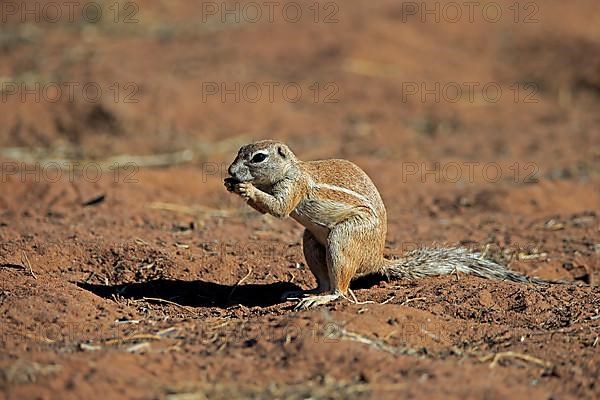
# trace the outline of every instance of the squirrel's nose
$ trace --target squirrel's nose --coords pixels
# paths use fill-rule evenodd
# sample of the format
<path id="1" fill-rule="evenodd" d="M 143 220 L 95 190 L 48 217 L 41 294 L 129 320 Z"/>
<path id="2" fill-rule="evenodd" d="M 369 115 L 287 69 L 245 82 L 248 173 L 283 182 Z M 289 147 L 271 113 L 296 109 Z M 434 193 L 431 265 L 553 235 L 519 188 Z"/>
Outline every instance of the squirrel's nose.
<path id="1" fill-rule="evenodd" d="M 235 173 L 237 172 L 237 167 L 236 169 L 235 164 L 231 164 L 228 169 L 228 172 L 230 176 L 235 177 Z"/>

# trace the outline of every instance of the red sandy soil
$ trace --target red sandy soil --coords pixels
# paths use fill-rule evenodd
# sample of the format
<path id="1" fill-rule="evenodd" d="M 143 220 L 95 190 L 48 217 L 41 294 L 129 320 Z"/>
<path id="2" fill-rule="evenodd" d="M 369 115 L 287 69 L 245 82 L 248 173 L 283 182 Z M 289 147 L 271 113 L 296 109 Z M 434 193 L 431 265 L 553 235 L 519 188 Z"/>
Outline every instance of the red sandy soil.
<path id="1" fill-rule="evenodd" d="M 505 11 L 499 22 L 489 23 L 476 13 L 474 22 L 425 21 L 407 14 L 399 1 L 349 1 L 321 11 L 316 24 L 310 2 L 299 2 L 306 17 L 293 24 L 275 15 L 275 23 L 203 21 L 202 6 L 188 1 L 138 1 L 137 23 L 87 22 L 23 23 L 11 16 L 0 30 L 1 82 L 97 82 L 104 90 L 99 102 L 86 101 L 78 90 L 75 101 L 37 102 L 10 94 L 0 105 L 2 179 L 0 196 L 0 399 L 126 398 L 147 399 L 262 398 L 598 398 L 600 394 L 600 118 L 600 3 L 582 0 L 572 3 L 544 1 L 521 11 L 515 24 L 511 0 L 494 3 Z M 407 281 L 357 282 L 354 290 L 360 305 L 344 300 L 314 310 L 294 312 L 292 302 L 279 302 L 282 291 L 316 284 L 304 264 L 300 240 L 303 228 L 291 221 L 259 215 L 223 188 L 222 179 L 240 144 L 261 138 L 284 139 L 301 159 L 348 158 L 364 168 L 378 186 L 389 211 L 388 255 L 397 255 L 418 245 L 460 245 L 479 250 L 517 271 L 542 278 L 567 280 L 574 284 L 537 286 L 453 276 Z M 298 83 L 304 91 L 298 102 L 284 101 L 280 90 L 255 102 L 202 95 L 206 83 L 246 84 L 254 82 Z M 425 83 L 429 88 L 454 82 L 494 83 L 503 89 L 501 100 L 491 103 L 476 89 L 474 101 L 408 95 L 408 88 Z M 79 161 L 72 176 L 64 172 L 59 180 L 45 162 Z M 185 149 L 190 158 L 163 161 L 164 168 L 143 167 L 158 154 L 180 154 Z M 109 169 L 118 154 L 137 163 L 137 168 Z M 125 102 L 127 83 L 133 83 L 135 103 Z M 122 89 L 115 102 L 110 88 L 116 81 Z M 324 23 L 324 17 L 334 10 L 337 23 Z M 536 23 L 522 21 L 534 10 Z M 319 82 L 318 102 L 310 86 Z M 334 88 L 333 103 L 323 102 Z"/>

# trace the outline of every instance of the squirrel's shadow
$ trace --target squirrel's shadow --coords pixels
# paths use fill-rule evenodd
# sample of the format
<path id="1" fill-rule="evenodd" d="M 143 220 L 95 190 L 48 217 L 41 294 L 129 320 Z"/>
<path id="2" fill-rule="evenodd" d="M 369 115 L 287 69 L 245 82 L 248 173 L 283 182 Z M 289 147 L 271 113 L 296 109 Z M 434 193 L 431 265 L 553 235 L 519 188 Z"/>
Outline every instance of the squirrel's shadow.
<path id="1" fill-rule="evenodd" d="M 114 295 L 132 299 L 152 298 L 171 301 L 184 306 L 199 307 L 214 307 L 225 308 L 237 305 L 243 305 L 249 307 L 266 307 L 285 302 L 282 297 L 285 292 L 302 290 L 299 286 L 289 282 L 280 282 L 265 284 L 226 285 L 208 281 L 197 280 L 193 281 L 160 279 L 151 281 L 122 284 L 106 285 L 81 282 L 76 282 L 77 286 L 101 297 L 112 299 Z M 352 283 L 352 288 L 365 288 L 370 287 L 379 282 L 382 278 L 374 276 L 366 276 L 358 279 Z"/>
<path id="2" fill-rule="evenodd" d="M 287 282 L 280 282 L 268 284 L 258 284 L 226 285 L 213 282 L 199 280 L 193 281 L 159 279 L 150 281 L 124 284 L 106 285 L 77 282 L 78 286 L 104 298 L 112 298 L 116 296 L 133 299 L 151 298 L 171 301 L 184 306 L 199 307 L 215 307 L 224 308 L 237 305 L 266 307 L 284 302 L 281 297 L 285 292 L 290 291 L 301 290 L 297 285 Z"/>

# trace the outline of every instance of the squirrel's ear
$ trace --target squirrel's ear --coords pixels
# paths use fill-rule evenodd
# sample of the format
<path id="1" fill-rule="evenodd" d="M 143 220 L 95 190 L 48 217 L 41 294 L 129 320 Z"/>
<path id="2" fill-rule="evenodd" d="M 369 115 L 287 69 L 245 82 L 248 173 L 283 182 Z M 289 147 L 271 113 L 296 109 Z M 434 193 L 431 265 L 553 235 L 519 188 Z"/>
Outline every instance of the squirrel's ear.
<path id="1" fill-rule="evenodd" d="M 278 152 L 281 156 L 281 157 L 285 159 L 286 157 L 287 159 L 287 157 L 283 148 L 281 147 L 283 146 L 278 146 Z"/>

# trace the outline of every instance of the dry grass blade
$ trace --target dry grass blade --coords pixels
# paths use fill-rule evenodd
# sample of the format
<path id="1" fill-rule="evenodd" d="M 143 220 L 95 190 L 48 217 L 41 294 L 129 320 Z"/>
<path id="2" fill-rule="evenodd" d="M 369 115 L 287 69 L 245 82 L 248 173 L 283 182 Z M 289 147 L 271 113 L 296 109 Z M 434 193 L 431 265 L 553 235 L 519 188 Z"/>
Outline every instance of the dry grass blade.
<path id="1" fill-rule="evenodd" d="M 173 203 L 157 202 L 153 202 L 147 205 L 152 209 L 167 211 L 191 215 L 203 215 L 221 217 L 226 217 L 231 215 L 237 210 L 230 209 L 222 210 L 199 205 L 192 207 Z"/>
<path id="2" fill-rule="evenodd" d="M 126 349 L 126 352 L 133 353 L 139 353 L 147 350 L 151 347 L 149 342 L 143 342 L 131 346 Z"/>
<path id="3" fill-rule="evenodd" d="M 97 351 L 102 349 L 102 347 L 101 346 L 86 344 L 88 343 L 80 343 L 79 346 L 80 349 L 86 351 Z"/>
<path id="4" fill-rule="evenodd" d="M 185 306 L 169 300 L 159 298 L 149 297 L 143 297 L 143 298 L 136 301 L 143 301 L 158 302 L 172 305 L 191 313 L 195 313 L 187 306 Z"/>
<path id="5" fill-rule="evenodd" d="M 138 333 L 123 338 L 119 338 L 111 339 L 107 340 L 105 343 L 110 345 L 114 344 L 118 344 L 128 342 L 139 340 L 161 340 L 164 338 L 158 335 L 142 333 Z"/>
<path id="6" fill-rule="evenodd" d="M 486 355 L 479 360 L 482 362 L 486 362 L 491 360 L 490 368 L 495 368 L 500 360 L 508 358 L 514 358 L 529 362 L 548 368 L 552 366 L 552 364 L 538 358 L 525 354 L 510 351 Z"/>
<path id="7" fill-rule="evenodd" d="M 142 156 L 129 155 L 125 154 L 111 157 L 101 161 L 100 164 L 105 166 L 120 165 L 126 166 L 124 165 L 132 164 L 138 167 L 165 167 L 185 163 L 191 161 L 194 157 L 194 153 L 189 149 L 172 153 L 158 154 Z"/>
<path id="8" fill-rule="evenodd" d="M 418 350 L 410 348 L 393 347 L 380 340 L 373 339 L 355 332 L 352 332 L 337 324 L 329 324 L 327 328 L 331 329 L 327 332 L 328 338 L 338 338 L 344 340 L 348 340 L 360 343 L 365 344 L 378 350 L 397 355 L 413 355 L 418 354 Z"/>
<path id="9" fill-rule="evenodd" d="M 0 384 L 13 383 L 21 384 L 28 383 L 35 383 L 39 377 L 46 377 L 56 373 L 61 370 L 62 366 L 55 364 L 42 364 L 35 362 L 30 362 L 22 359 L 17 361 L 12 365 L 6 368 L 0 369 Z"/>
<path id="10" fill-rule="evenodd" d="M 380 303 L 375 301 L 371 301 L 367 300 L 368 301 L 362 301 L 362 302 L 358 300 L 353 290 L 352 289 L 348 289 L 348 291 L 352 297 L 352 299 L 348 298 L 349 297 L 344 296 L 344 298 L 354 304 L 360 305 L 371 304 L 376 304 L 383 305 L 388 303 L 392 301 L 395 297 L 396 296 L 392 296 L 386 300 Z"/>
<path id="11" fill-rule="evenodd" d="M 176 332 L 174 333 L 181 331 L 179 330 L 181 329 L 174 326 L 162 330 L 158 332 L 157 331 L 157 335 L 163 337 L 171 335 L 169 334 Z"/>
<path id="12" fill-rule="evenodd" d="M 301 383 L 290 384 L 278 382 L 274 382 L 268 385 L 261 385 L 247 382 L 243 383 L 187 383 L 178 387 L 167 388 L 166 400 L 192 400 L 246 398 L 251 399 L 284 399 L 293 400 L 316 399 L 350 399 L 359 400 L 373 398 L 372 391 L 376 388 L 371 384 L 362 382 L 338 380 L 326 375 L 322 381 L 305 381 Z M 377 384 L 377 391 L 395 391 L 406 388 L 406 383 L 400 384 Z"/>
<path id="13" fill-rule="evenodd" d="M 411 302 L 416 301 L 422 300 L 426 300 L 426 297 L 419 297 L 417 298 L 408 298 L 400 305 L 405 305 Z"/>
<path id="14" fill-rule="evenodd" d="M 232 321 L 227 319 L 221 318 L 223 319 L 218 319 L 215 323 L 211 325 L 212 322 L 208 324 L 207 328 L 213 330 L 215 330 L 219 328 L 224 327 L 230 324 L 231 322 Z"/>
<path id="15" fill-rule="evenodd" d="M 88 164 L 93 163 L 101 168 L 110 168 L 115 165 L 124 166 L 131 165 L 137 168 L 152 167 L 165 167 L 185 163 L 193 160 L 194 156 L 194 152 L 188 149 L 171 153 L 167 153 L 146 155 L 134 155 L 126 154 L 118 155 L 98 160 L 73 159 L 68 157 L 67 152 L 40 148 L 5 148 L 0 150 L 0 155 L 16 160 L 31 164 L 38 164 L 44 167 L 49 166 L 53 168 L 60 168 L 67 169 L 75 162 L 82 164 Z"/>
<path id="16" fill-rule="evenodd" d="M 236 289 L 250 276 L 252 272 L 252 268 L 250 266 L 248 272 L 248 273 L 236 283 L 230 292 L 228 296 L 228 302 L 231 298 Z"/>
<path id="17" fill-rule="evenodd" d="M 349 72 L 370 77 L 381 77 L 386 78 L 398 76 L 400 70 L 401 69 L 394 65 L 390 65 L 380 64 L 362 59 L 347 59 L 343 64 L 343 69 Z"/>
<path id="18" fill-rule="evenodd" d="M 26 253 L 24 252 L 22 253 L 23 257 L 23 258 L 29 269 L 29 271 L 31 275 L 34 279 L 37 279 L 37 277 L 33 271 L 32 266 Z"/>

